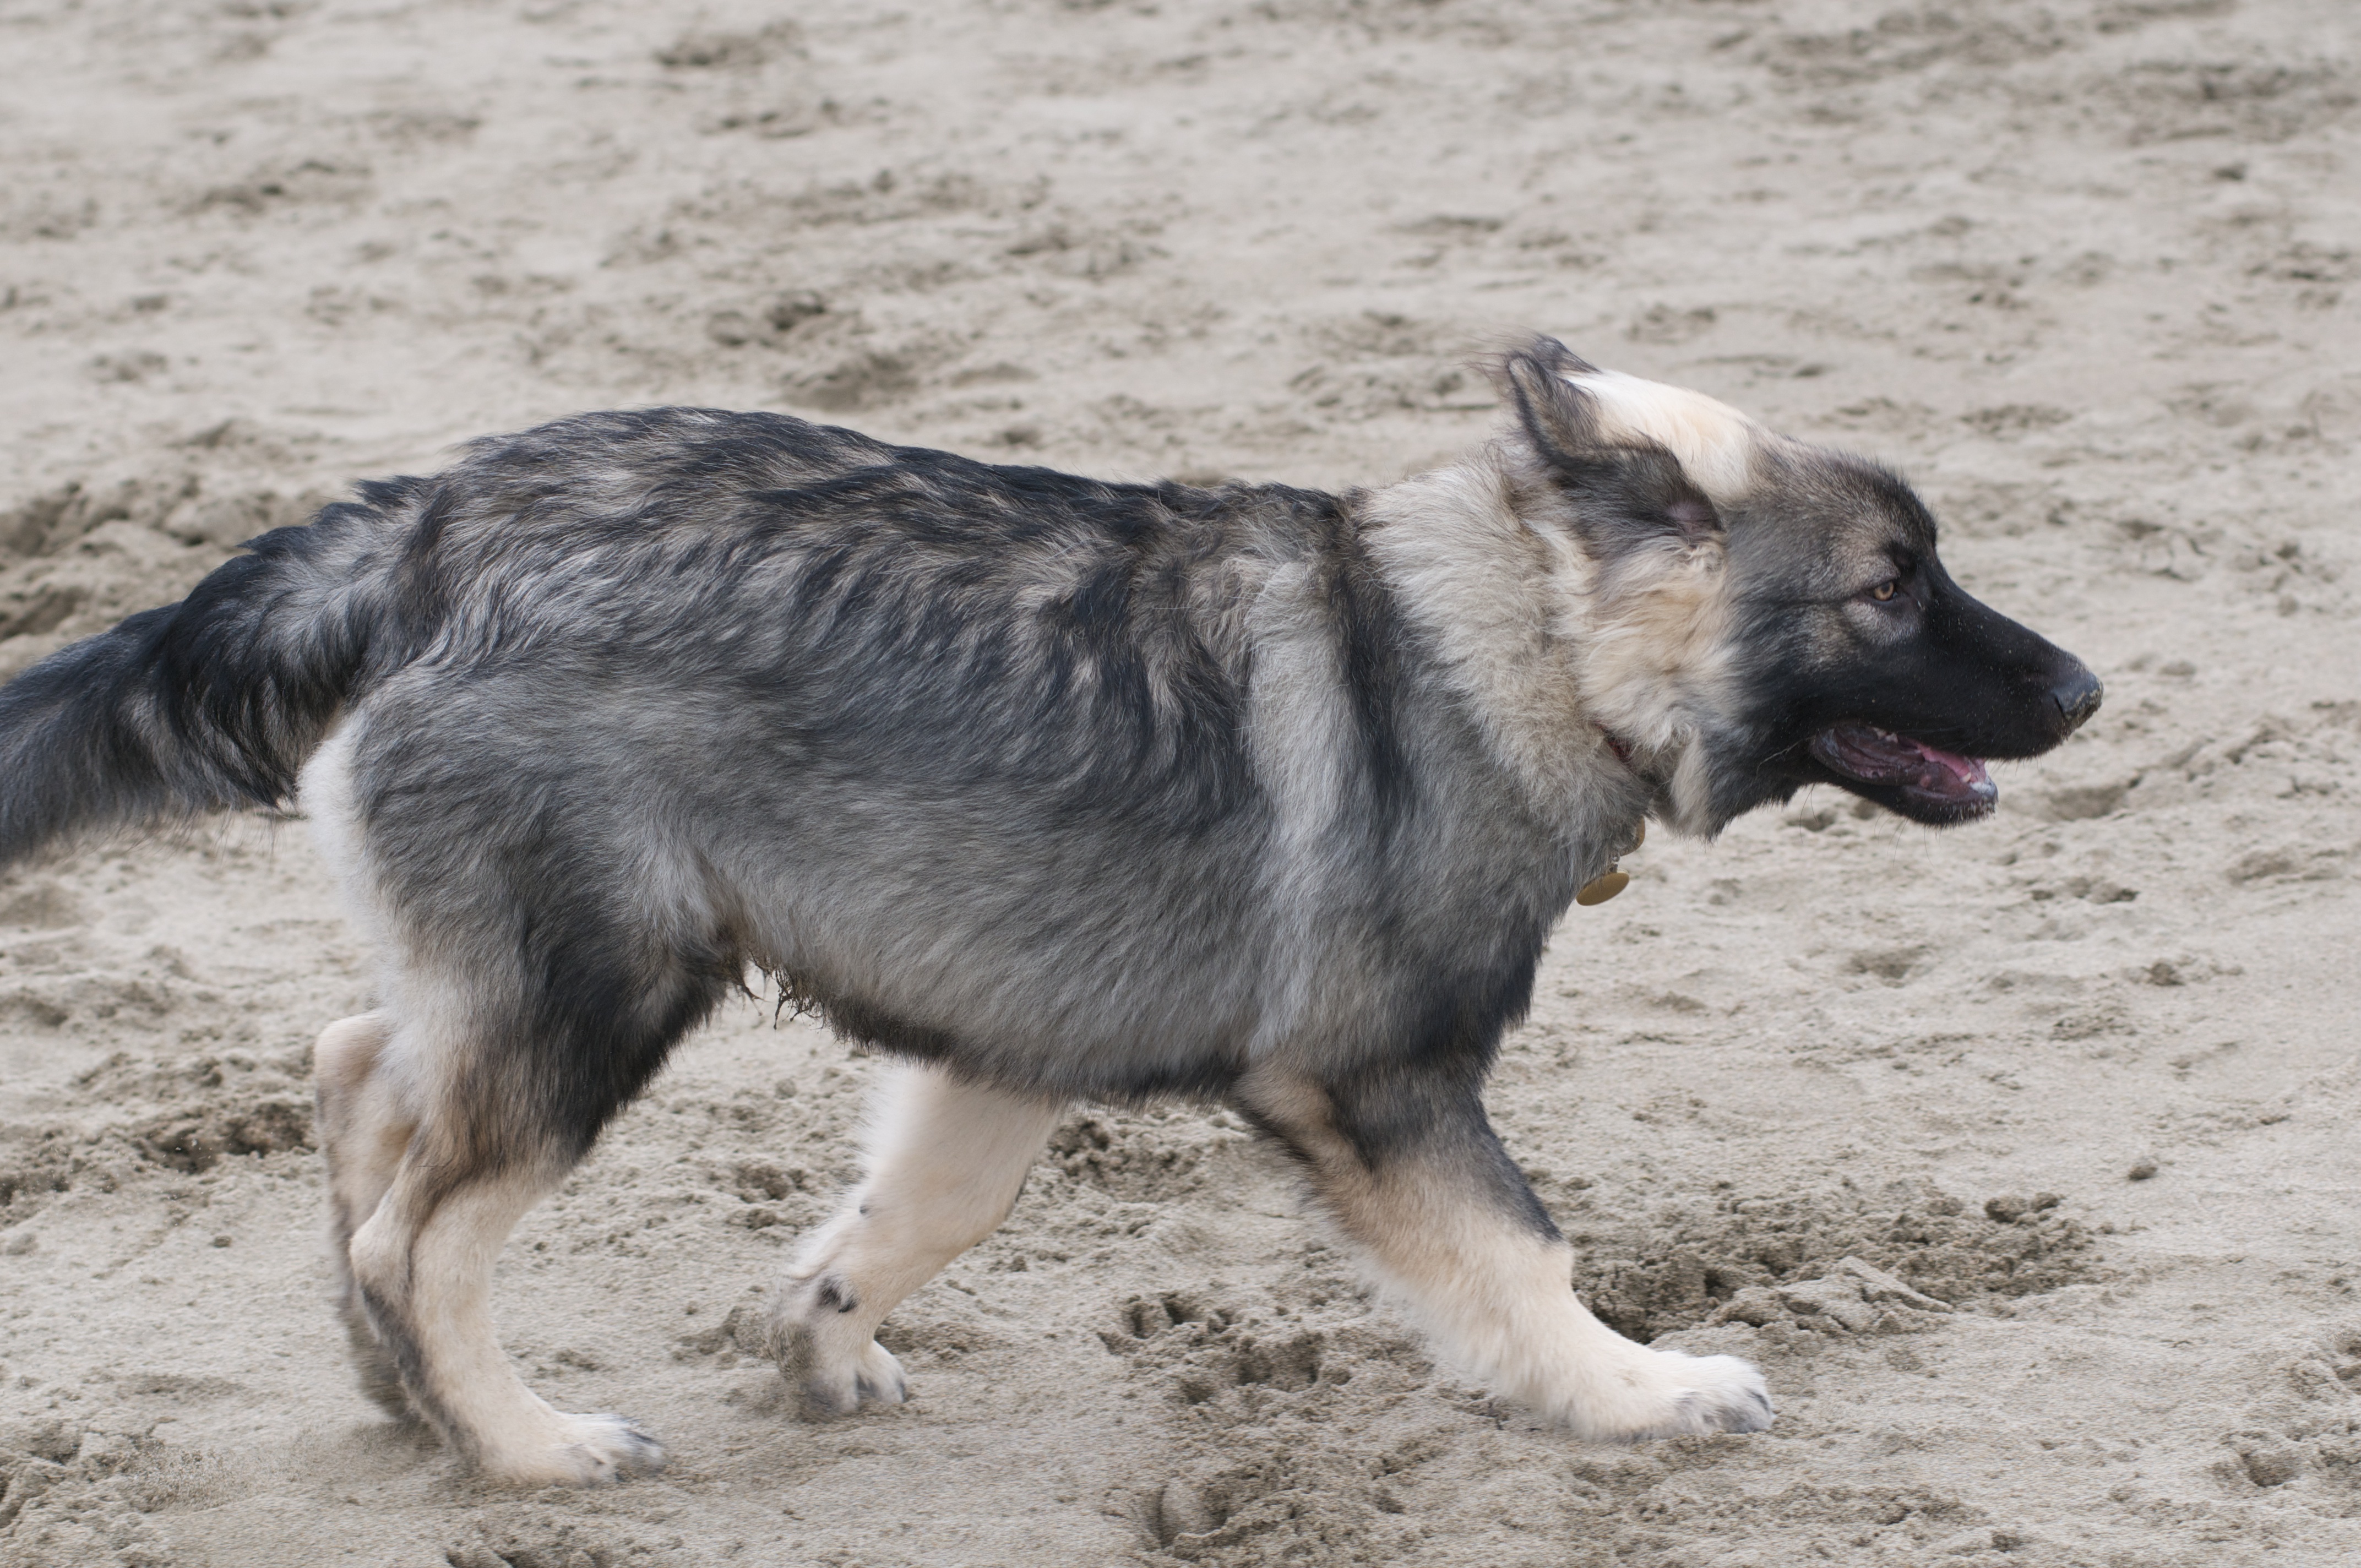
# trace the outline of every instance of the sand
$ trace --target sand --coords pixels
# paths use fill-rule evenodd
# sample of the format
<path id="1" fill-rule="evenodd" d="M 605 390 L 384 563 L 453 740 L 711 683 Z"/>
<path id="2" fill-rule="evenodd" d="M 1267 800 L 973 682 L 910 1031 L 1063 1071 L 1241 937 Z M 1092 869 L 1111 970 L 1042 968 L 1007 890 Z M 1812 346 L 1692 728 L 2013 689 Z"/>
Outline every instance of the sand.
<path id="1" fill-rule="evenodd" d="M 494 1491 L 361 1400 L 326 1308 L 306 1073 L 315 1033 L 366 1003 L 368 968 L 300 823 L 241 821 L 9 876 L 0 899 L 0 1563 L 575 1568 L 665 1563 L 2323 1564 L 2361 1561 L 2361 1086 L 2356 445 L 2361 439 L 2361 15 L 2344 0 L 1527 5 L 1491 0 L 852 5 L 16 0 L 0 10 L 0 674 L 184 589 L 241 539 L 367 476 L 431 466 L 454 441 L 585 408 L 673 401 L 790 409 L 902 440 L 1104 474 L 1377 483 L 1474 443 L 1493 414 L 1465 357 L 1489 334 L 1541 326 L 1603 363 L 1685 384 L 1900 466 L 1940 510 L 1953 573 L 2103 672 L 2106 711 L 2053 758 L 2005 768 L 1995 821 L 1931 835 L 1816 791 L 1702 846 L 1657 834 L 1619 901 L 1568 915 L 1490 1096 L 1503 1132 L 1584 1255 L 1585 1290 L 1627 1332 L 1757 1357 L 1781 1404 L 1771 1433 L 1602 1450 L 1539 1427 L 1425 1354 L 1308 1223 L 1284 1171 L 1222 1113 L 1089 1110 L 1058 1135 L 1008 1225 L 889 1321 L 916 1398 L 827 1426 L 796 1420 L 741 1311 L 844 1180 L 873 1061 L 749 1002 L 706 1028 L 503 1257 L 499 1315 L 520 1366 L 558 1403 L 633 1413 L 669 1443 L 669 1473 L 595 1495 Z"/>

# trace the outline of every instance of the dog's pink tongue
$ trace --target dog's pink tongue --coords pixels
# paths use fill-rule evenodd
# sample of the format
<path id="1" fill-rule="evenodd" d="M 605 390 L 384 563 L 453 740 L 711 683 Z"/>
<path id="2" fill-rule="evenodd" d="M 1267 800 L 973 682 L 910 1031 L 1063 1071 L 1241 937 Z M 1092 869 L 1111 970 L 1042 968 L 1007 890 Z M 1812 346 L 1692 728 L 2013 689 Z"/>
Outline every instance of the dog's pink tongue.
<path id="1" fill-rule="evenodd" d="M 1949 800 L 1993 801 L 1998 794 L 1982 761 L 1935 747 L 1915 739 L 1859 722 L 1850 722 L 1825 732 L 1814 741 L 1814 752 L 1837 771 L 1864 782 L 1901 786 L 1928 796 Z"/>
<path id="2" fill-rule="evenodd" d="M 1942 793 L 1982 793 L 1993 788 L 1986 765 L 1982 761 L 1947 751 L 1913 740 L 1905 740 L 1905 743 L 1913 747 L 1926 760 L 1949 774 L 1955 788 Z M 1938 780 L 1922 776 L 1922 787 L 1940 787 Z"/>

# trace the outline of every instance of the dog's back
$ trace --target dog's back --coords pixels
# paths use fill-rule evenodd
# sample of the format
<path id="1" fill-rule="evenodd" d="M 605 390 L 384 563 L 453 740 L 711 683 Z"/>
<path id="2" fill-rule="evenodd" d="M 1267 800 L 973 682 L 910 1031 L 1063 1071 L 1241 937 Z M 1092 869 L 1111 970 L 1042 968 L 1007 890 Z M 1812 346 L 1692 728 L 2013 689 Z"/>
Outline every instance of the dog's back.
<path id="1" fill-rule="evenodd" d="M 1450 825 L 1391 844 L 1431 803 L 1404 798 L 1401 750 L 1436 703 L 1399 671 L 1401 632 L 1338 498 L 1275 487 L 1125 486 L 879 444 L 779 416 L 667 411 L 582 418 L 477 448 L 460 466 L 401 498 L 408 537 L 383 565 L 408 657 L 359 693 L 305 792 L 355 802 L 376 906 L 419 947 L 451 955 L 533 913 L 536 950 L 577 1042 L 590 1020 L 633 1020 L 632 1036 L 666 1037 L 756 962 L 847 1033 L 1014 1087 L 1104 1097 L 1225 1089 L 1263 1034 L 1301 1026 L 1310 947 L 1366 945 L 1370 925 L 1490 952 L 1435 877 L 1401 877 L 1389 857 L 1436 853 Z M 1396 1009 L 1375 1000 L 1335 1026 L 1366 1034 Z M 1313 804 L 1269 787 L 1290 772 L 1317 774 Z M 1407 964 L 1356 966 L 1371 999 Z M 1281 916 L 1305 895 L 1325 906 L 1327 928 Z M 1386 905 L 1404 884 L 1422 887 L 1422 908 Z M 1546 915 L 1523 911 L 1534 948 Z"/>

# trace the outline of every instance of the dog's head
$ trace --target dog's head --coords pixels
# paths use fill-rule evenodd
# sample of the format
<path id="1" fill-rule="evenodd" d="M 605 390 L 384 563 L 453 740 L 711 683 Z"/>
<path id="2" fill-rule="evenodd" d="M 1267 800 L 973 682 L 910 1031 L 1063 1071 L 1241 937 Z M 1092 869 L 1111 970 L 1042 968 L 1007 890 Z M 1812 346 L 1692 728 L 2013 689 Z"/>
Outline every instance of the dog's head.
<path id="1" fill-rule="evenodd" d="M 1496 371 L 1514 411 L 1521 512 L 1535 528 L 1564 530 L 1585 562 L 1582 676 L 1587 708 L 1605 730 L 1666 757 L 1674 824 L 1711 833 L 1741 813 L 1827 782 L 1923 824 L 1951 824 L 1988 816 L 1998 798 L 1985 762 L 2037 756 L 2059 744 L 2099 708 L 2102 684 L 2080 661 L 1971 597 L 1943 569 L 1933 516 L 1904 481 L 1876 463 L 1774 434 L 1710 398 L 1591 367 L 1554 339 L 1541 338 L 1501 356 Z"/>

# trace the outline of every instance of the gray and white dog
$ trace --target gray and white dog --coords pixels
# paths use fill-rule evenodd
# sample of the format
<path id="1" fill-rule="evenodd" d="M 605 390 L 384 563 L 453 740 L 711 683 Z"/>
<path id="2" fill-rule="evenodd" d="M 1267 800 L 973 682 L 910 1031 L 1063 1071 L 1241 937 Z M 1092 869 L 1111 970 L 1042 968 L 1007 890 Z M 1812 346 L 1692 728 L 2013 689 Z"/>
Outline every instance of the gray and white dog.
<path id="1" fill-rule="evenodd" d="M 1773 1407 L 1750 1365 L 1640 1347 L 1595 1321 L 1573 1289 L 1574 1255 L 1487 1123 L 1480 1091 L 1503 1031 L 1523 1013 L 1552 924 L 1653 817 L 1695 835 L 1821 781 L 1930 824 L 1984 816 L 1995 795 L 1981 760 L 2043 753 L 2096 709 L 2100 685 L 2077 661 L 1964 594 L 1939 565 L 1930 514 L 1886 469 L 1774 434 L 1707 397 L 1598 369 L 1543 337 L 1494 361 L 1509 412 L 1493 441 L 1458 464 L 1371 492 L 1116 484 L 899 447 L 777 415 L 672 410 L 586 415 L 478 445 L 443 475 L 368 484 L 306 525 L 267 533 L 172 605 L 56 653 L 0 689 L 0 864 L 75 839 L 300 798 L 383 960 L 379 1008 L 321 1036 L 316 1080 L 346 1321 L 367 1389 L 501 1480 L 594 1483 L 660 1464 L 662 1449 L 621 1418 L 556 1411 L 522 1385 L 491 1332 L 488 1287 L 501 1242 L 752 965 L 896 1061 L 862 1182 L 788 1268 L 774 1313 L 781 1365 L 821 1409 L 903 1397 L 903 1372 L 872 1336 L 895 1304 L 1004 1220 L 1043 1141 L 1073 1101 L 1224 1101 L 1299 1163 L 1318 1207 L 1457 1365 L 1587 1439 L 1763 1428 Z"/>

